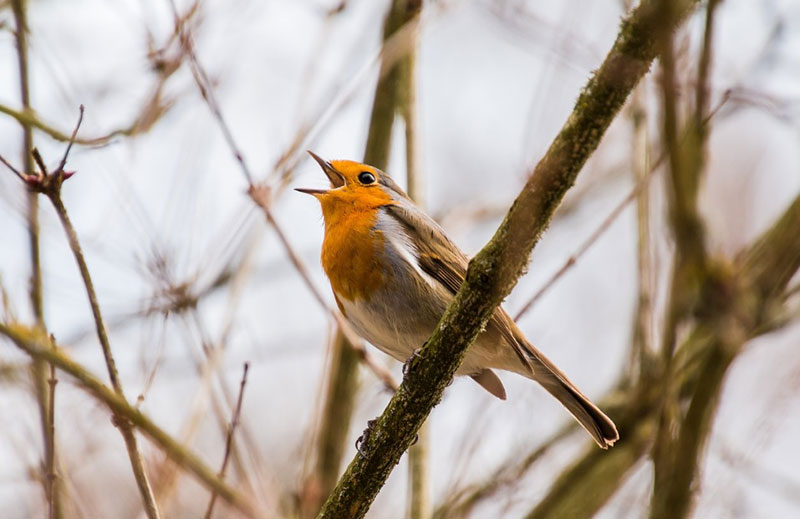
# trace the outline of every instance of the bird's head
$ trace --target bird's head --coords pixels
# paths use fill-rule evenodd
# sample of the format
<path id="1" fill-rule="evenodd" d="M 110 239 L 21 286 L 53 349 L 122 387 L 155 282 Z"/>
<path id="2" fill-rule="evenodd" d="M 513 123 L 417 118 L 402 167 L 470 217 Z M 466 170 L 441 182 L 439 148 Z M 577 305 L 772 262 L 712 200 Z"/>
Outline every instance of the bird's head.
<path id="1" fill-rule="evenodd" d="M 297 188 L 296 191 L 312 195 L 320 201 L 326 221 L 340 212 L 351 210 L 361 211 L 376 210 L 382 206 L 389 205 L 402 198 L 409 199 L 403 191 L 386 173 L 372 166 L 348 160 L 327 161 L 310 151 L 308 153 L 317 161 L 330 182 L 330 189 L 319 189 Z"/>

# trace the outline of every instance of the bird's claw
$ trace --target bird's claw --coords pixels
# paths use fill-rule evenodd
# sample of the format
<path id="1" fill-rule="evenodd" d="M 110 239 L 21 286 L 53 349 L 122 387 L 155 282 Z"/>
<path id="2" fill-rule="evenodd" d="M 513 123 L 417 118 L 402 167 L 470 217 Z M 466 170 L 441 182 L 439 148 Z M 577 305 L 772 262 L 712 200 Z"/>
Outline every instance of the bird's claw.
<path id="1" fill-rule="evenodd" d="M 368 440 L 372 429 L 376 423 L 378 419 L 372 419 L 367 421 L 367 426 L 362 433 L 356 440 L 355 447 L 357 451 L 362 458 L 366 458 L 366 454 L 363 447 Z"/>
<path id="2" fill-rule="evenodd" d="M 404 363 L 402 367 L 402 373 L 404 377 L 408 374 L 410 367 L 410 363 L 417 357 L 421 358 L 425 358 L 420 354 L 421 351 L 427 343 L 427 340 L 421 347 L 413 351 L 411 355 Z"/>

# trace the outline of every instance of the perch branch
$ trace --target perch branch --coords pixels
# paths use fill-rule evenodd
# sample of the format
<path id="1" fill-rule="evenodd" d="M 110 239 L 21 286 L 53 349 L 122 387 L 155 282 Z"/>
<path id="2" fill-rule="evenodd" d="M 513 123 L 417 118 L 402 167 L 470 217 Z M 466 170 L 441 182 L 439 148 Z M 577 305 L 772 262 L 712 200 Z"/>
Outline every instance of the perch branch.
<path id="1" fill-rule="evenodd" d="M 236 428 L 239 423 L 245 386 L 246 386 L 249 364 L 245 361 L 239 392 L 235 409 L 227 432 L 225 450 L 222 465 L 218 474 L 218 478 L 222 481 L 224 481 L 229 460 L 232 452 L 233 438 Z M 211 519 L 214 506 L 218 495 L 214 488 L 211 496 L 205 516 L 205 519 Z"/>

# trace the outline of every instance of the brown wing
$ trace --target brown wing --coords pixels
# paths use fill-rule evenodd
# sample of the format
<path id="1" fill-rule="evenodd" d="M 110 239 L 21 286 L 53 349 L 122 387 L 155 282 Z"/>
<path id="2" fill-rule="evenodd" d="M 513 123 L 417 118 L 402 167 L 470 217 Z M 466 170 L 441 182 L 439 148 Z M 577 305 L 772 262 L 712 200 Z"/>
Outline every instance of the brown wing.
<path id="1" fill-rule="evenodd" d="M 620 437 L 613 422 L 569 381 L 566 376 L 548 359 L 527 341 L 508 315 L 498 306 L 488 325 L 500 333 L 505 343 L 511 346 L 534 380 L 538 382 L 565 407 L 594 439 L 600 447 L 606 449 Z M 446 236 L 441 228 L 425 214 L 413 208 L 408 200 L 397 200 L 397 204 L 386 207 L 387 212 L 403 225 L 417 249 L 419 267 L 455 295 L 465 278 L 468 264 L 467 258 Z M 504 399 L 505 395 L 501 382 L 490 369 L 472 375 L 473 379 L 499 398 Z"/>
<path id="2" fill-rule="evenodd" d="M 466 276 L 468 261 L 466 256 L 446 235 L 443 229 L 427 215 L 413 207 L 407 207 L 403 200 L 398 203 L 385 206 L 386 211 L 397 220 L 406 230 L 417 250 L 419 267 L 454 294 L 458 291 Z M 513 321 L 499 306 L 491 317 L 489 326 L 496 328 L 503 338 L 513 349 L 523 364 L 531 368 L 524 346 L 517 340 L 513 331 L 514 326 Z"/>

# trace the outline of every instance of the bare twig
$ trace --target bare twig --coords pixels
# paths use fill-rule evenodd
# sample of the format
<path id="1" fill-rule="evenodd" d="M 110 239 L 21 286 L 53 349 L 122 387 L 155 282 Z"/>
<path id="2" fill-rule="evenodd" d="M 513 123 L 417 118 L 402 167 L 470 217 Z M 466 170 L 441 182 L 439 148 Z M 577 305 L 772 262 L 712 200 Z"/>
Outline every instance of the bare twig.
<path id="1" fill-rule="evenodd" d="M 214 116 L 227 143 L 239 165 L 249 185 L 253 185 L 254 177 L 247 165 L 241 152 L 223 115 L 210 81 L 195 52 L 191 33 L 185 30 L 186 17 L 180 17 L 174 0 L 170 0 L 176 27 L 176 31 L 182 47 L 189 57 L 189 65 L 195 80 L 205 101 Z"/>
<path id="2" fill-rule="evenodd" d="M 224 481 L 231 453 L 233 441 L 233 436 L 239 423 L 244 391 L 247 380 L 248 371 L 249 367 L 249 363 L 244 363 L 243 373 L 236 405 L 227 434 L 224 455 L 222 465 L 218 474 L 219 479 Z M 212 493 L 204 519 L 210 519 L 212 516 L 213 508 L 217 498 L 217 492 L 212 489 Z"/>
<path id="3" fill-rule="evenodd" d="M 230 424 L 224 410 L 226 407 L 232 409 L 236 407 L 236 395 L 231 396 L 225 379 L 217 369 L 224 350 L 224 341 L 213 346 L 197 309 L 193 307 L 183 314 L 187 334 L 196 328 L 202 349 L 203 359 L 197 359 L 194 363 L 201 382 L 201 389 L 195 393 L 195 398 L 180 436 L 183 443 L 188 444 L 205 416 L 208 402 L 212 405 L 215 417 L 225 437 L 227 438 Z M 265 465 L 254 447 L 254 442 L 245 425 L 240 423 L 237 428 L 239 432 L 239 441 L 231 445 L 229 458 L 236 468 L 239 479 L 239 486 L 252 492 L 257 486 L 252 483 L 245 469 L 238 445 L 243 442 L 250 447 L 250 452 L 255 458 L 255 470 L 259 471 Z M 159 500 L 164 503 L 175 490 L 179 478 L 183 473 L 176 464 L 171 463 L 169 456 L 165 455 L 164 459 L 153 472 L 160 475 L 154 482 Z M 213 375 L 218 375 L 218 381 L 222 394 L 221 399 L 211 387 Z M 194 337 L 188 337 L 186 343 L 195 343 Z M 241 269 L 237 269 L 237 276 L 241 276 Z M 190 322 L 193 322 L 195 328 L 191 328 Z"/>
<path id="4" fill-rule="evenodd" d="M 48 379 L 49 393 L 49 397 L 48 402 L 49 406 L 47 420 L 49 427 L 49 433 L 47 436 L 48 445 L 46 451 L 46 461 L 45 465 L 47 484 L 49 489 L 48 510 L 48 517 L 52 519 L 58 516 L 58 507 L 56 503 L 57 499 L 55 495 L 56 481 L 57 476 L 55 471 L 56 459 L 55 434 L 55 390 L 57 381 L 54 364 L 50 364 L 50 375 Z"/>
<path id="5" fill-rule="evenodd" d="M 637 295 L 628 369 L 629 373 L 628 380 L 633 380 L 638 376 L 644 376 L 647 370 L 646 359 L 653 354 L 653 294 L 652 277 L 653 267 L 651 254 L 650 221 L 650 189 L 641 189 L 636 198 L 637 246 Z M 631 114 L 633 137 L 631 152 L 632 157 L 631 164 L 634 179 L 638 182 L 647 177 L 650 169 L 650 158 L 646 111 L 644 105 L 644 89 L 641 84 L 633 93 L 631 105 Z"/>
<path id="6" fill-rule="evenodd" d="M 578 259 L 603 235 L 622 212 L 629 203 L 635 199 L 639 191 L 644 188 L 647 179 L 644 179 L 615 207 L 592 233 L 566 261 L 522 307 L 513 318 L 518 321 L 571 267 L 575 265 Z"/>
<path id="7" fill-rule="evenodd" d="M 418 33 L 411 34 L 412 47 L 395 67 L 397 98 L 395 104 L 404 121 L 407 188 L 407 192 L 418 207 L 425 208 L 424 188 L 424 177 L 421 167 L 420 141 L 418 131 L 416 48 Z M 429 426 L 423 423 L 417 434 L 417 440 L 409 450 L 409 473 L 407 519 L 430 519 L 433 515 L 433 506 L 431 496 L 430 465 L 431 436 Z M 422 0 L 406 0 L 395 3 L 394 9 L 398 9 L 403 17 L 416 16 L 422 7 Z M 387 123 L 391 125 L 391 118 Z"/>
<path id="8" fill-rule="evenodd" d="M 498 495 L 502 491 L 520 483 L 531 468 L 548 453 L 555 446 L 578 430 L 578 423 L 571 422 L 527 454 L 522 456 L 516 451 L 507 459 L 497 465 L 497 468 L 480 482 L 454 492 L 449 492 L 444 502 L 438 505 L 433 515 L 434 519 L 443 519 L 459 517 L 469 517 L 476 506 Z"/>
<path id="9" fill-rule="evenodd" d="M 49 475 L 54 474 L 54 467 L 56 462 L 54 432 L 51 409 L 52 403 L 47 400 L 53 392 L 53 387 L 46 389 L 46 376 L 45 367 L 41 361 L 33 360 L 32 373 L 44 444 L 45 458 L 43 480 L 49 519 L 57 519 L 63 516 L 62 503 L 62 487 Z M 27 223 L 30 254 L 31 274 L 29 289 L 30 300 L 36 324 L 43 331 L 47 330 L 44 315 L 43 287 L 40 248 L 39 217 L 39 204 L 38 195 L 29 189 L 27 195 Z M 23 110 L 31 111 L 29 66 L 28 59 L 28 35 L 30 28 L 27 21 L 27 0 L 12 0 L 11 6 L 15 22 L 15 35 L 19 76 L 20 99 Z M 33 143 L 32 124 L 19 120 L 23 130 L 22 169 L 29 174 L 33 169 L 32 157 Z M 24 182 L 27 178 L 1 157 L 3 163 L 7 166 Z"/>
<path id="10" fill-rule="evenodd" d="M 705 126 L 703 123 L 708 108 L 710 87 L 709 82 L 714 23 L 715 12 L 720 0 L 709 0 L 706 13 L 705 26 L 703 36 L 703 44 L 698 66 L 698 76 L 695 95 L 695 119 L 694 123 L 698 131 L 702 131 Z"/>
<path id="11" fill-rule="evenodd" d="M 610 227 L 628 205 L 641 193 L 646 191 L 653 173 L 662 162 L 663 154 L 653 165 L 646 176 L 637 180 L 636 184 L 629 194 L 621 201 L 615 207 L 588 237 L 565 262 L 523 306 L 513 318 L 518 321 L 568 270 L 576 264 L 577 260 L 581 258 Z"/>
<path id="12" fill-rule="evenodd" d="M 70 152 L 74 143 L 79 129 L 83 120 L 85 107 L 81 104 L 79 107 L 79 117 L 77 122 L 74 128 L 69 140 L 63 156 L 57 168 L 55 173 L 63 172 Z"/>
<path id="13" fill-rule="evenodd" d="M 4 158 L 5 157 L 0 156 L 0 162 L 1 162 L 22 181 L 25 182 L 27 181 L 27 176 L 22 173 L 18 170 Z"/>
<path id="14" fill-rule="evenodd" d="M 171 100 L 164 101 L 161 97 L 161 86 L 159 85 L 134 121 L 126 127 L 113 130 L 101 136 L 88 138 L 75 138 L 73 143 L 84 146 L 101 146 L 107 144 L 117 137 L 133 137 L 151 128 L 157 121 L 172 105 Z M 70 141 L 70 135 L 61 131 L 39 119 L 31 109 L 17 110 L 0 104 L 0 112 L 9 116 L 16 120 L 21 124 L 27 125 L 40 131 L 57 141 L 66 142 Z"/>

